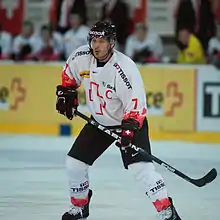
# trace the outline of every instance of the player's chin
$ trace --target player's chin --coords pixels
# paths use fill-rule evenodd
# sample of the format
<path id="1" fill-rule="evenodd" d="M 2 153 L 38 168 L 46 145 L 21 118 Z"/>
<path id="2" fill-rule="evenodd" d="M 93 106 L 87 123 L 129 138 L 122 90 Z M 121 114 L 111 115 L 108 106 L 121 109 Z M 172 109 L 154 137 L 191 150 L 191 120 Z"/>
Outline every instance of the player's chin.
<path id="1" fill-rule="evenodd" d="M 105 57 L 99 52 L 94 54 L 96 59 L 101 60 L 103 59 L 101 58 Z"/>

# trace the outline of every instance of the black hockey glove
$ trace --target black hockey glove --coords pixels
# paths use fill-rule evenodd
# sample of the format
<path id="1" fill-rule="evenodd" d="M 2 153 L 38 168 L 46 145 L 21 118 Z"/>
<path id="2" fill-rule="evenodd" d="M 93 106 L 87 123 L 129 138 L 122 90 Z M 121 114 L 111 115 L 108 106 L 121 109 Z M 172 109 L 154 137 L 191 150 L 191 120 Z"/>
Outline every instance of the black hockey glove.
<path id="1" fill-rule="evenodd" d="M 121 148 L 122 150 L 126 149 L 129 145 L 129 144 L 133 143 L 133 141 L 136 131 L 138 131 L 139 127 L 139 122 L 134 119 L 130 118 L 127 119 L 122 121 L 121 128 L 122 129 L 121 136 Z"/>
<path id="2" fill-rule="evenodd" d="M 76 88 L 72 87 L 65 87 L 61 85 L 58 85 L 57 87 L 56 94 L 57 96 L 56 109 L 59 113 L 65 115 L 71 121 L 74 116 L 74 110 L 77 110 L 78 104 L 78 100 Z"/>

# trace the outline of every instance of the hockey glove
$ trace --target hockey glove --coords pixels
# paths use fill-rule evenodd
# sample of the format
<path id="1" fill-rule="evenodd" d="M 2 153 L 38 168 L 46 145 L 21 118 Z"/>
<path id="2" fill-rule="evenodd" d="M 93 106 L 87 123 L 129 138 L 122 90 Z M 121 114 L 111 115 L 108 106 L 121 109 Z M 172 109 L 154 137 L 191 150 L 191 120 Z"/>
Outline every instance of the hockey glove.
<path id="1" fill-rule="evenodd" d="M 71 121 L 74 116 L 74 110 L 77 110 L 78 104 L 77 90 L 73 87 L 65 87 L 61 85 L 58 85 L 57 87 L 56 94 L 57 96 L 56 109 L 59 113 L 65 115 Z"/>
<path id="2" fill-rule="evenodd" d="M 121 128 L 122 129 L 121 136 L 121 148 L 122 150 L 127 148 L 129 145 L 133 143 L 133 140 L 136 132 L 139 128 L 139 122 L 134 119 L 130 118 L 127 119 L 122 121 Z"/>

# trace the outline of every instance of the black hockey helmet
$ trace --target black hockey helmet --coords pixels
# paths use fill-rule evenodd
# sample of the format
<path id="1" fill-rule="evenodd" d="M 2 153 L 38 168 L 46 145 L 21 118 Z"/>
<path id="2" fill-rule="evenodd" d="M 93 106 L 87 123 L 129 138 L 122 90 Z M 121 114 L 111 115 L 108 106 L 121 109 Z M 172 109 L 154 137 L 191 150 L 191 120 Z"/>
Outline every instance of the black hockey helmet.
<path id="1" fill-rule="evenodd" d="M 115 44 L 116 38 L 116 29 L 115 25 L 110 23 L 106 21 L 100 21 L 96 23 L 95 24 L 91 29 L 89 32 L 88 37 L 88 41 L 90 49 L 91 47 L 91 40 L 94 38 L 104 38 L 108 40 L 111 45 L 111 48 L 113 48 Z"/>

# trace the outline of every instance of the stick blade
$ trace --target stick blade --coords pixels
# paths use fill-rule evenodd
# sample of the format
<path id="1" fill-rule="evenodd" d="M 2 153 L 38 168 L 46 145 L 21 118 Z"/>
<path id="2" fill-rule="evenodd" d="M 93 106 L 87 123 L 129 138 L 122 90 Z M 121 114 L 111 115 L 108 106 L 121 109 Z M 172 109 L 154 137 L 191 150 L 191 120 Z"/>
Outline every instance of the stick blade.
<path id="1" fill-rule="evenodd" d="M 217 176 L 217 171 L 214 167 L 212 170 L 203 177 L 199 179 L 193 179 L 192 182 L 193 184 L 199 187 L 202 187 L 209 183 L 211 183 Z"/>

